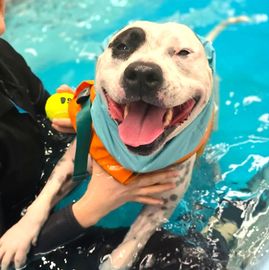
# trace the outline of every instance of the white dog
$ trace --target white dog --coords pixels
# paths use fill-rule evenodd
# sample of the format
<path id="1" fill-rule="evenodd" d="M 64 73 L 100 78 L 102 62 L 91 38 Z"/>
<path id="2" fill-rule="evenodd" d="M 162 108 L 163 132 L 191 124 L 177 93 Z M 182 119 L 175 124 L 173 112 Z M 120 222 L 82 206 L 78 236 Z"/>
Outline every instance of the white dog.
<path id="1" fill-rule="evenodd" d="M 119 137 L 129 150 L 140 155 L 150 155 L 159 151 L 169 142 L 181 134 L 180 139 L 185 146 L 193 143 L 188 141 L 193 139 L 195 148 L 204 136 L 196 129 L 200 127 L 201 121 L 197 122 L 198 126 L 194 125 L 189 134 L 183 136 L 182 132 L 193 123 L 202 112 L 206 115 L 206 121 L 201 129 L 203 133 L 207 132 L 213 108 L 209 101 L 212 95 L 213 77 L 212 73 L 203 44 L 189 27 L 175 23 L 158 24 L 147 22 L 136 22 L 120 31 L 111 41 L 108 47 L 98 59 L 96 78 L 96 89 L 101 92 L 111 117 L 118 122 Z M 177 183 L 177 188 L 161 195 L 166 202 L 163 207 L 147 206 L 138 217 L 120 246 L 112 253 L 110 259 L 104 262 L 100 269 L 124 269 L 132 263 L 139 251 L 158 227 L 169 218 L 181 198 L 179 194 L 183 194 L 187 188 L 191 178 L 192 170 L 196 157 L 196 153 L 192 147 L 181 155 L 191 154 L 180 166 L 181 173 Z M 173 152 L 180 151 L 181 144 L 176 142 L 173 146 Z M 198 140 L 192 134 L 199 132 Z"/>
<path id="2" fill-rule="evenodd" d="M 95 87 L 102 110 L 97 105 L 97 101 L 93 103 L 93 123 L 97 133 L 110 153 L 114 156 L 118 157 L 123 145 L 129 154 L 124 155 L 123 166 L 138 172 L 145 172 L 166 167 L 180 160 L 179 167 L 180 175 L 176 182 L 177 187 L 173 190 L 160 195 L 165 201 L 164 206 L 146 206 L 136 220 L 123 241 L 100 267 L 100 269 L 128 269 L 157 227 L 161 226 L 171 215 L 188 186 L 191 179 L 193 166 L 198 153 L 204 145 L 210 133 L 214 108 L 213 91 L 213 54 L 207 41 L 200 40 L 188 26 L 175 23 L 167 23 L 161 24 L 146 22 L 136 22 L 123 29 L 112 38 L 108 47 L 99 58 L 97 64 Z M 30 245 L 36 241 L 40 230 L 47 218 L 50 210 L 57 198 L 57 194 L 63 187 L 68 191 L 74 185 L 68 175 L 73 173 L 73 162 L 76 143 L 73 143 L 55 169 L 44 189 L 27 211 L 34 212 L 32 230 L 26 238 L 24 248 L 19 251 L 22 255 L 28 252 Z M 98 118 L 103 113 L 104 109 L 109 117 L 108 122 L 112 121 L 117 130 L 115 139 L 118 143 L 111 147 L 105 141 L 111 139 L 102 128 L 98 121 L 106 121 Z M 210 33 L 209 39 L 213 39 L 230 21 L 223 24 Z M 88 167 L 91 168 L 91 158 L 88 158 Z M 239 17 L 238 21 L 246 20 Z M 5 240 L 0 245 L 5 246 Z"/>

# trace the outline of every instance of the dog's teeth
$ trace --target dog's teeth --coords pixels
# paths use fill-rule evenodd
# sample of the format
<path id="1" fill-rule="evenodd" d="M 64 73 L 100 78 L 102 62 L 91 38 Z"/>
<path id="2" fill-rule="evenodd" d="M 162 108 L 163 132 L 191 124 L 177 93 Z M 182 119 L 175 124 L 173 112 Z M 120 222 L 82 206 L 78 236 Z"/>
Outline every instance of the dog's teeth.
<path id="1" fill-rule="evenodd" d="M 164 117 L 164 127 L 166 127 L 171 123 L 173 115 L 173 110 L 171 109 L 169 109 L 166 113 Z"/>
<path id="2" fill-rule="evenodd" d="M 124 120 L 128 114 L 129 109 L 129 105 L 126 105 L 124 109 Z"/>

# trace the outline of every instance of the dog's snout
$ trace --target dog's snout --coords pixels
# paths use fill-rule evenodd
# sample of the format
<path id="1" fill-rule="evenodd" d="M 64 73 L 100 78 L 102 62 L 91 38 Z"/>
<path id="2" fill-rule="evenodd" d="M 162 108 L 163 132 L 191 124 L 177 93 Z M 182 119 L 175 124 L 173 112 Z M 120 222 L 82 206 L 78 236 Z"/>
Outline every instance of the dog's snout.
<path id="1" fill-rule="evenodd" d="M 162 70 L 159 65 L 153 63 L 135 62 L 127 67 L 124 72 L 123 80 L 125 91 L 133 95 L 138 95 L 140 91 L 140 95 L 147 94 L 144 92 L 150 92 L 159 90 L 163 82 L 163 74 Z"/>

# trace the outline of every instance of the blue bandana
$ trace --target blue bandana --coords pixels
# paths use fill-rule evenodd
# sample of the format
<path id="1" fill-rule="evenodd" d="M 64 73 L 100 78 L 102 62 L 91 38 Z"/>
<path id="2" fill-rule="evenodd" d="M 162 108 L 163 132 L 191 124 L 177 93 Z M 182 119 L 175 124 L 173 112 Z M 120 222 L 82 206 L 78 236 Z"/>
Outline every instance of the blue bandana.
<path id="1" fill-rule="evenodd" d="M 212 114 L 213 106 L 212 97 L 207 105 L 194 121 L 189 124 L 183 131 L 164 145 L 162 149 L 147 156 L 138 155 L 130 151 L 121 140 L 118 133 L 118 124 L 109 116 L 106 105 L 102 101 L 100 94 L 97 94 L 94 100 L 91 111 L 92 118 L 95 131 L 109 153 L 124 167 L 134 172 L 143 173 L 149 172 L 164 168 L 174 163 L 194 150 L 198 145 L 204 135 Z"/>

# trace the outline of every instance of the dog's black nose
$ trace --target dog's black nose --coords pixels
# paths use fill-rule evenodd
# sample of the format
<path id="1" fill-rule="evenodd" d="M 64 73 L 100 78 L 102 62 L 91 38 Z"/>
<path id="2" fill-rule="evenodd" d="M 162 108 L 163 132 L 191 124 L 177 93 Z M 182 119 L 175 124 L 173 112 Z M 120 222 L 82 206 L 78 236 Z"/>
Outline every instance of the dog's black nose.
<path id="1" fill-rule="evenodd" d="M 153 63 L 137 62 L 132 63 L 125 69 L 123 79 L 124 88 L 128 97 L 128 95 L 135 96 L 141 96 L 146 95 L 151 93 L 149 92 L 154 92 L 159 91 L 161 87 L 163 82 L 163 73 L 161 67 Z"/>

